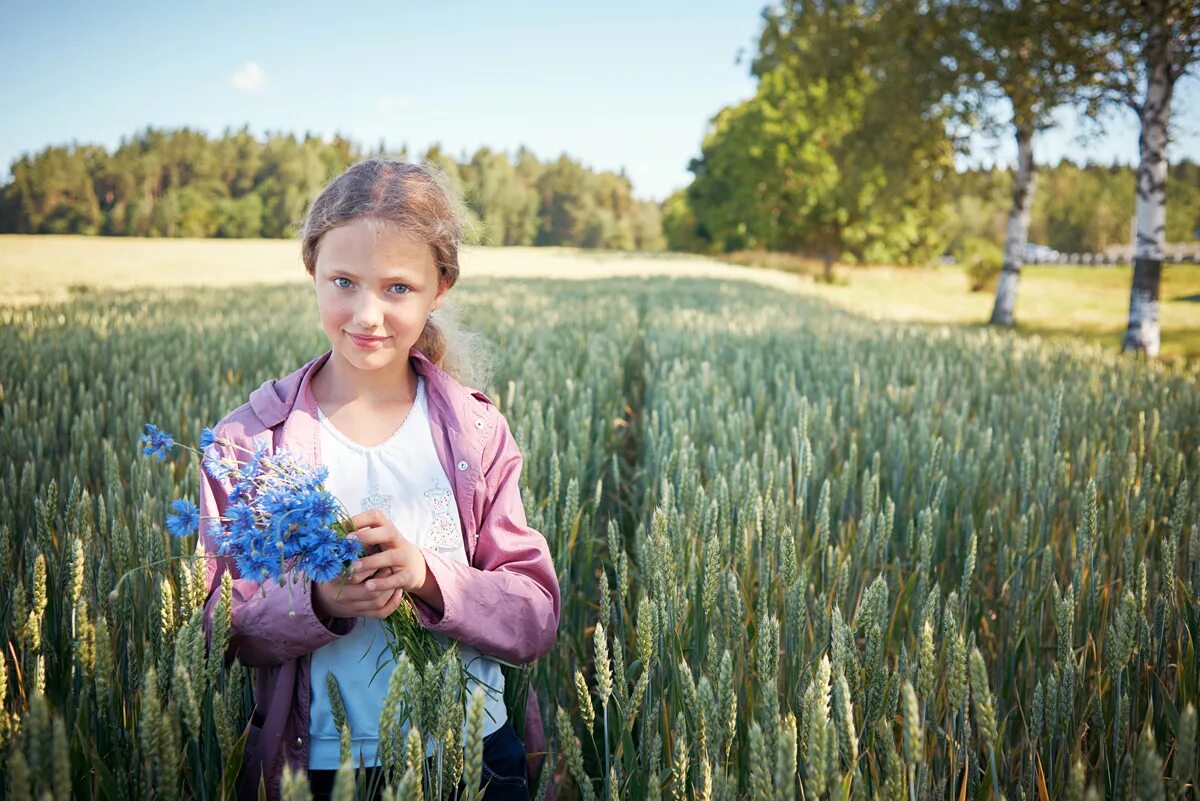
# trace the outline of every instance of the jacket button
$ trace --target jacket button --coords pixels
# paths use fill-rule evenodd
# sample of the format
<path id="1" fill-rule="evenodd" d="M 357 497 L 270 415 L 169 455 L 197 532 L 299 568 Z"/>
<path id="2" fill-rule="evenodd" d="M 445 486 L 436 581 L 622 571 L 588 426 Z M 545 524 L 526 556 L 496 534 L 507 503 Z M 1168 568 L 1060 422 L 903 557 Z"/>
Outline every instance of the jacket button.
<path id="1" fill-rule="evenodd" d="M 460 460 L 457 464 L 457 469 L 460 471 L 465 471 L 468 467 L 468 463 L 464 460 Z"/>
<path id="2" fill-rule="evenodd" d="M 478 431 L 484 429 L 484 421 L 480 419 L 477 419 L 474 424 Z"/>
<path id="3" fill-rule="evenodd" d="M 301 737 L 297 737 L 294 741 L 294 746 L 298 749 L 302 747 L 303 741 Z"/>

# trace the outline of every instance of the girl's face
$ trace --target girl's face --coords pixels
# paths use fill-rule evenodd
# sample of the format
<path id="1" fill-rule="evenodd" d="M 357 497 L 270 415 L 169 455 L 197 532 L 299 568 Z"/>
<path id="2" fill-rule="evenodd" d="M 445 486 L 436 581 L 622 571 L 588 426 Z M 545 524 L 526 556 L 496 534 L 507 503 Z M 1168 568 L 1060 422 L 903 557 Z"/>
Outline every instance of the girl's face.
<path id="1" fill-rule="evenodd" d="M 392 227 L 367 219 L 357 219 L 325 232 L 321 240 L 313 278 L 321 321 L 335 354 L 358 369 L 373 370 L 406 364 L 409 351 L 419 337 L 431 311 L 443 304 L 448 289 L 440 279 L 432 248 Z"/>

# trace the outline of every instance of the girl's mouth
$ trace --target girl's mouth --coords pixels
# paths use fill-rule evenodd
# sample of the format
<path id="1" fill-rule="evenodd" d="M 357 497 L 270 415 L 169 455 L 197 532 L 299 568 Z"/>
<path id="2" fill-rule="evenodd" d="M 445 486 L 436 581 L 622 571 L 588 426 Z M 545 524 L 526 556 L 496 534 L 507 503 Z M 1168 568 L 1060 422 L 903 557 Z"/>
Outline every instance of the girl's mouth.
<path id="1" fill-rule="evenodd" d="M 388 337 L 370 337 L 360 336 L 352 334 L 347 335 L 355 345 L 360 348 L 366 350 L 373 350 L 381 348 Z"/>

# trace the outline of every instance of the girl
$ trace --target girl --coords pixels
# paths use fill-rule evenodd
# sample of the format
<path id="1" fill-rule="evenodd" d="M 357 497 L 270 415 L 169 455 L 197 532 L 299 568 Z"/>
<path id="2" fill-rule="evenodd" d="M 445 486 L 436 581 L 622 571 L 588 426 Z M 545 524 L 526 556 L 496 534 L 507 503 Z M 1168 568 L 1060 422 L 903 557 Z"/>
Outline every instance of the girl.
<path id="1" fill-rule="evenodd" d="M 410 594 L 423 627 L 456 640 L 473 679 L 502 691 L 504 679 L 494 658 L 522 665 L 551 650 L 556 640 L 561 596 L 545 538 L 528 526 L 517 483 L 523 460 L 506 420 L 483 393 L 460 384 L 474 366 L 460 335 L 434 318 L 459 276 L 458 252 L 462 229 L 449 193 L 429 168 L 395 161 L 371 160 L 355 164 L 328 185 L 311 205 L 302 229 L 302 256 L 331 349 L 281 380 L 268 380 L 215 427 L 217 435 L 244 449 L 260 444 L 299 453 L 330 470 L 326 485 L 350 511 L 365 553 L 350 580 L 293 584 L 294 616 L 289 613 L 289 587 L 240 578 L 231 558 L 210 559 L 204 624 L 210 633 L 223 570 L 234 578 L 229 656 L 257 669 L 255 696 L 238 796 L 255 798 L 261 776 L 269 798 L 279 798 L 283 765 L 306 770 L 316 798 L 327 797 L 340 759 L 340 738 L 332 716 L 326 676 L 336 677 L 351 732 L 353 762 L 377 765 L 378 721 L 393 662 L 381 622 Z M 482 770 L 488 798 L 528 798 L 527 778 L 537 769 L 524 755 L 545 750 L 536 694 L 529 692 L 523 743 L 507 717 L 502 697 L 488 697 Z M 231 488 L 201 473 L 201 514 L 223 515 Z M 205 551 L 216 553 L 215 541 L 204 531 Z"/>

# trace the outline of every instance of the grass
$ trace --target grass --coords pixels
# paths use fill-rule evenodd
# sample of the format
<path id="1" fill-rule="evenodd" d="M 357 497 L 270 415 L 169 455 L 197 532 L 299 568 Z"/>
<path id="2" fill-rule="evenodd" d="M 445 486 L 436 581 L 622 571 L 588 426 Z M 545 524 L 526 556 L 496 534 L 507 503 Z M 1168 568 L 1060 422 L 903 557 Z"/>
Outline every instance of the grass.
<path id="1" fill-rule="evenodd" d="M 721 260 L 686 254 L 635 254 L 565 248 L 468 248 L 462 253 L 463 282 L 485 275 L 523 280 L 550 277 L 586 280 L 607 277 L 670 276 L 706 277 L 759 282 L 785 291 L 816 296 L 839 307 L 870 318 L 979 327 L 987 323 L 993 300 L 992 292 L 971 292 L 961 268 L 838 267 L 835 285 L 812 281 L 820 266 L 782 254 L 735 254 Z M 295 240 L 206 240 L 0 235 L 0 300 L 11 303 L 44 301 L 103 287 L 278 284 L 306 280 Z M 1016 333 L 1056 340 L 1080 339 L 1118 352 L 1127 317 L 1130 274 L 1128 267 L 1065 267 L 1033 266 L 1023 269 L 1016 311 Z M 1162 328 L 1161 361 L 1200 362 L 1200 265 L 1169 265 L 1163 272 L 1160 312 Z"/>
<path id="2" fill-rule="evenodd" d="M 833 285 L 811 280 L 821 272 L 819 263 L 771 253 L 765 261 L 756 262 L 751 254 L 735 254 L 734 263 L 763 267 L 808 276 L 810 292 L 851 312 L 881 319 L 978 327 L 986 325 L 994 300 L 994 290 L 971 292 L 963 270 L 955 266 L 919 267 L 837 267 Z M 1127 320 L 1131 272 L 1127 266 L 1026 266 L 1022 271 L 1015 313 L 1017 333 L 1059 340 L 1082 339 L 1112 350 L 1119 350 Z M 1200 361 L 1200 265 L 1172 264 L 1164 268 L 1160 296 L 1160 321 L 1162 328 L 1161 361 Z"/>

